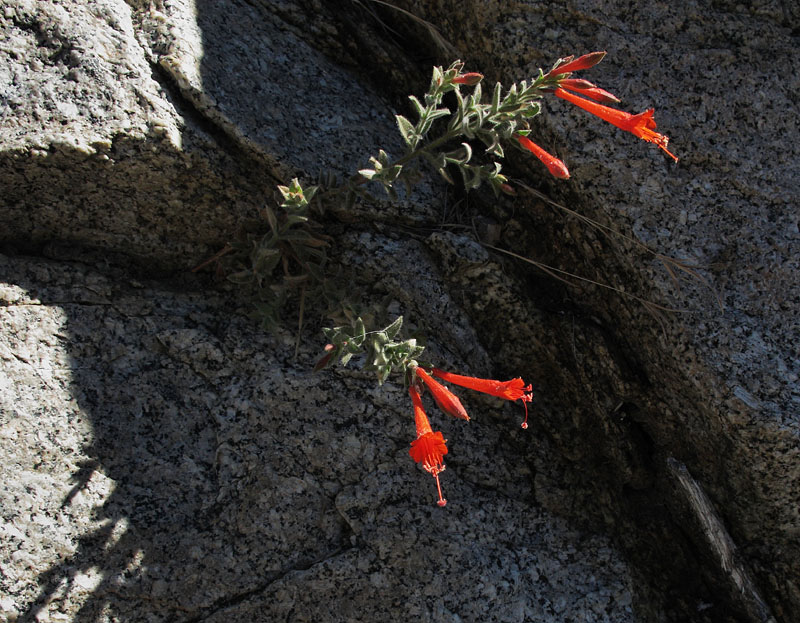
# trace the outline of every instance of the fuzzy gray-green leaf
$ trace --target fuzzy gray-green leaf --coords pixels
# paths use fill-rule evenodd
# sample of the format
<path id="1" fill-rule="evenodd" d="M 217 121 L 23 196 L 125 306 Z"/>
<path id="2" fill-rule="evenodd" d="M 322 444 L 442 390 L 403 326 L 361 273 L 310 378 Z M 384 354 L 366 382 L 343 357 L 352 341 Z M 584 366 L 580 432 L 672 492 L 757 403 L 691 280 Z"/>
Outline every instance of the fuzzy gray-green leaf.
<path id="1" fill-rule="evenodd" d="M 403 320 L 403 315 L 399 316 L 384 330 L 387 335 L 389 339 L 393 339 L 397 335 L 400 330 L 402 326 Z"/>
<path id="2" fill-rule="evenodd" d="M 413 95 L 409 96 L 409 98 L 411 101 L 417 115 L 420 119 L 424 114 L 425 108 L 417 98 Z"/>
<path id="3" fill-rule="evenodd" d="M 410 146 L 415 143 L 416 134 L 414 125 L 406 118 L 401 115 L 396 115 L 396 119 L 399 130 L 406 144 Z"/>

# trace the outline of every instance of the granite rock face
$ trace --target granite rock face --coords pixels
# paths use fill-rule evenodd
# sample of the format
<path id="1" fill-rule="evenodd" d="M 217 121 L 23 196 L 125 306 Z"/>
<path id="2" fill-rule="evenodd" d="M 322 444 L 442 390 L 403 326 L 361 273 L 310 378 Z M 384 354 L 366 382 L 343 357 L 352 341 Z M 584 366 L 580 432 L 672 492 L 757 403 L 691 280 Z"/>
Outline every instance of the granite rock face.
<path id="1" fill-rule="evenodd" d="M 444 484 L 450 501 L 445 514 L 436 507 L 433 483 L 407 456 L 413 429 L 405 390 L 349 370 L 310 375 L 320 345 L 317 327 L 305 331 L 296 357 L 294 333 L 265 334 L 240 312 L 231 289 L 210 293 L 184 270 L 229 238 L 243 218 L 254 217 L 278 178 L 324 168 L 348 174 L 374 149 L 398 144 L 391 112 L 379 93 L 305 44 L 298 26 L 308 8 L 286 4 L 266 10 L 244 2 L 222 9 L 214 3 L 12 3 L 3 8 L 3 52 L 13 73 L 3 100 L 2 166 L 4 238 L 10 249 L 50 257 L 2 256 L 2 512 L 3 618 L 9 620 L 153 621 L 244 620 L 488 620 L 633 620 L 630 573 L 608 536 L 572 524 L 531 503 L 531 470 L 521 456 L 517 411 L 476 403 L 488 415 L 468 428 L 443 424 L 454 448 Z M 362 281 L 405 313 L 441 337 L 430 349 L 438 359 L 489 371 L 492 362 L 424 245 L 412 238 L 351 226 L 341 236 L 341 263 L 360 266 Z M 372 222 L 436 222 L 441 206 L 424 186 L 413 200 L 383 212 L 364 207 Z M 152 282 L 146 275 L 177 267 L 179 276 Z M 335 32 L 325 39 L 335 52 Z"/>
<path id="2" fill-rule="evenodd" d="M 150 4 L 112 0 L 43 3 L 21 0 L 4 3 L 1 30 L 3 38 L 0 169 L 3 173 L 3 213 L 7 222 L 0 239 L 37 250 L 57 246 L 50 254 L 65 253 L 63 246 L 107 249 L 143 258 L 146 267 L 187 267 L 216 251 L 245 220 L 255 218 L 280 181 L 319 171 L 350 175 L 377 146 L 398 145 L 385 102 L 311 47 L 271 12 L 242 1 L 222 8 L 218 3 L 186 0 Z"/>
<path id="3" fill-rule="evenodd" d="M 450 502 L 445 512 L 436 507 L 434 482 L 407 457 L 412 427 L 404 388 L 389 383 L 379 390 L 370 378 L 347 370 L 318 376 L 308 373 L 319 352 L 311 333 L 295 359 L 293 334 L 267 335 L 228 304 L 225 296 L 163 289 L 75 264 L 2 256 L 2 352 L 4 375 L 1 407 L 3 528 L 0 555 L 4 569 L 2 609 L 7 620 L 251 621 L 296 620 L 356 621 L 385 620 L 556 620 L 633 621 L 628 570 L 609 538 L 580 531 L 531 502 L 531 472 L 520 460 L 517 418 L 508 411 L 467 426 L 444 422 L 454 456 L 443 479 Z M 365 255 L 368 269 L 397 271 L 408 260 L 373 252 L 398 242 L 363 234 L 348 247 Z M 430 296 L 436 293 L 424 247 L 403 242 Z M 452 321 L 442 331 L 468 330 L 467 322 L 450 302 Z M 479 360 L 481 353 L 455 350 L 448 355 Z M 421 295 L 406 308 L 418 313 L 427 302 Z"/>
<path id="4" fill-rule="evenodd" d="M 622 108 L 635 113 L 654 106 L 659 129 L 671 137 L 671 148 L 681 158 L 677 166 L 656 149 L 556 98 L 547 103 L 548 115 L 537 121 L 533 135 L 565 160 L 573 176 L 568 184 L 537 186 L 557 202 L 646 243 L 654 251 L 698 269 L 697 276 L 661 261 L 621 238 L 606 238 L 536 196 L 518 222 L 527 239 L 507 226 L 502 242 L 525 256 L 606 284 L 625 286 L 625 290 L 684 313 L 659 315 L 660 326 L 643 308 L 605 291 L 574 287 L 550 308 L 548 336 L 562 352 L 560 366 L 549 379 L 555 387 L 578 386 L 595 405 L 587 417 L 577 416 L 577 432 L 559 419 L 544 424 L 565 447 L 574 447 L 576 437 L 605 439 L 594 451 L 576 451 L 586 459 L 615 463 L 611 478 L 619 484 L 620 517 L 633 517 L 642 505 L 658 507 L 666 500 L 678 524 L 692 524 L 679 508 L 696 505 L 672 458 L 694 476 L 723 521 L 710 523 L 692 540 L 724 577 L 728 563 L 713 543 L 712 525 L 726 528 L 767 603 L 740 603 L 733 609 L 750 620 L 800 620 L 800 395 L 798 391 L 800 327 L 800 263 L 796 180 L 800 174 L 797 132 L 798 7 L 790 3 L 766 3 L 751 7 L 734 3 L 519 2 L 511 8 L 500 3 L 458 2 L 428 3 L 410 1 L 400 6 L 437 25 L 441 34 L 457 44 L 470 69 L 484 70 L 490 80 L 517 80 L 548 69 L 555 58 L 597 50 L 609 51 L 604 62 L 581 75 L 622 98 Z M 751 591 L 734 581 L 727 593 L 732 602 Z M 651 534 L 647 512 L 635 525 Z M 588 401 L 575 399 L 579 413 Z M 666 265 L 679 280 L 677 288 Z"/>
<path id="5" fill-rule="evenodd" d="M 309 320 L 298 343 L 289 329 L 267 336 L 245 317 L 232 288 L 186 272 L 230 239 L 291 176 L 349 175 L 379 148 L 399 150 L 392 114 L 408 104 L 398 95 L 425 87 L 431 62 L 449 63 L 427 29 L 395 10 L 356 3 L 101 0 L 93 3 L 9 0 L 0 15 L 0 213 L 3 217 L 0 437 L 2 480 L 0 611 L 9 620 L 166 621 L 295 620 L 566 621 L 792 621 L 800 618 L 800 409 L 797 388 L 798 220 L 792 180 L 797 177 L 797 16 L 787 4 L 750 10 L 733 4 L 396 2 L 430 23 L 487 80 L 522 80 L 564 55 L 606 48 L 610 56 L 586 77 L 617 94 L 635 113 L 651 105 L 681 162 L 673 167 L 653 148 L 555 100 L 533 127 L 537 138 L 566 160 L 573 179 L 555 184 L 523 157 L 508 157 L 510 170 L 533 189 L 513 200 L 474 193 L 464 202 L 432 178 L 402 204 L 359 206 L 327 216 L 335 261 L 352 273 L 352 284 L 429 334 L 428 357 L 444 366 L 485 376 L 521 376 L 536 382 L 535 418 L 529 432 L 519 431 L 519 406 L 466 397 L 473 422 L 440 422 L 451 447 L 444 478 L 447 509 L 436 509 L 433 482 L 407 457 L 413 426 L 404 388 L 346 369 L 310 375 L 321 335 Z M 472 237 L 489 232 L 492 245 L 601 283 L 614 285 L 652 305 L 601 288 L 566 286 L 525 263 L 488 251 Z M 701 267 L 695 276 L 668 262 L 681 285 L 634 238 L 660 253 Z M 631 237 L 609 237 L 557 207 L 563 205 Z M 664 313 L 658 306 L 688 308 L 690 313 Z"/>

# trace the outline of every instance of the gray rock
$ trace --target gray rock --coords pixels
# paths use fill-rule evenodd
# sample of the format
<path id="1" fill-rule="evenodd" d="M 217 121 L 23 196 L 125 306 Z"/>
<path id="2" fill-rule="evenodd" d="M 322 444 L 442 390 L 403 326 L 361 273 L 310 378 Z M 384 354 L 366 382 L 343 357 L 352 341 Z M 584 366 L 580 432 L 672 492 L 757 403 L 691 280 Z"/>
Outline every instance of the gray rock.
<path id="1" fill-rule="evenodd" d="M 583 283 L 557 297 L 547 292 L 549 313 L 532 328 L 556 350 L 546 364 L 531 365 L 544 395 L 570 388 L 585 396 L 574 399 L 573 421 L 541 413 L 544 426 L 570 452 L 590 463 L 613 464 L 609 478 L 618 495 L 600 512 L 612 515 L 631 557 L 651 566 L 654 542 L 664 547 L 649 513 L 630 523 L 644 505 L 670 512 L 677 525 L 702 524 L 689 499 L 668 467 L 671 456 L 680 461 L 707 495 L 738 549 L 737 556 L 752 572 L 761 595 L 722 588 L 734 573 L 722 552 L 699 533 L 690 538 L 700 557 L 689 567 L 703 568 L 716 596 L 692 616 L 722 617 L 726 607 L 747 620 L 800 620 L 800 575 L 798 537 L 800 533 L 800 396 L 797 391 L 800 282 L 796 180 L 800 174 L 797 140 L 797 7 L 791 3 L 767 3 L 755 8 L 733 3 L 642 3 L 580 2 L 569 5 L 530 3 L 430 3 L 410 1 L 399 5 L 436 25 L 475 69 L 505 83 L 547 71 L 556 57 L 607 49 L 605 61 L 580 75 L 616 94 L 631 113 L 655 107 L 655 118 L 681 160 L 676 167 L 656 149 L 556 98 L 546 102 L 547 115 L 535 125 L 534 136 L 565 160 L 573 176 L 567 184 L 538 184 L 553 200 L 647 244 L 654 251 L 687 264 L 698 276 L 661 262 L 621 238 L 607 238 L 537 197 L 516 208 L 516 223 L 507 223 L 502 245 L 526 257 L 616 287 L 682 313 L 648 313 L 634 302 Z M 515 362 L 541 358 L 541 343 L 529 350 L 525 333 Z M 657 581 L 661 592 L 681 583 L 681 572 Z"/>
<path id="2" fill-rule="evenodd" d="M 435 509 L 433 483 L 408 457 L 412 418 L 404 388 L 349 369 L 310 376 L 321 336 L 308 320 L 296 358 L 293 333 L 262 334 L 240 311 L 235 290 L 164 273 L 193 266 L 231 239 L 292 176 L 349 175 L 379 148 L 399 150 L 390 99 L 427 79 L 429 59 L 420 68 L 408 59 L 441 53 L 425 29 L 393 9 L 308 2 L 36 2 L 9 0 L 0 14 L 0 211 L 8 254 L 0 260 L 2 496 L 0 610 L 8 620 L 406 620 L 768 621 L 800 619 L 798 519 L 797 263 L 795 71 L 798 61 L 790 7 L 579 3 L 568 10 L 551 4 L 397 2 L 435 25 L 488 80 L 521 80 L 563 55 L 607 48 L 610 57 L 585 76 L 624 98 L 628 111 L 652 107 L 681 162 L 674 168 L 652 147 L 556 100 L 535 124 L 537 138 L 567 160 L 573 179 L 555 184 L 528 158 L 509 155 L 509 170 L 536 190 L 513 201 L 474 193 L 462 205 L 433 179 L 399 204 L 366 203 L 331 211 L 335 262 L 359 269 L 350 282 L 429 334 L 428 356 L 444 366 L 485 376 L 521 376 L 535 382 L 533 427 L 519 432 L 519 406 L 465 396 L 472 423 L 437 420 L 450 442 L 444 484 L 448 507 Z M 556 207 L 556 202 L 644 242 L 657 252 L 702 265 L 698 273 L 727 304 L 721 312 L 710 289 L 690 276 L 676 290 L 661 264 L 629 238 L 607 237 Z M 468 233 L 473 227 L 501 248 L 550 266 L 550 274 L 482 247 Z M 569 288 L 552 277 L 554 268 L 622 289 L 636 299 L 582 282 Z M 688 314 L 664 313 L 658 306 L 690 308 Z"/>
<path id="3" fill-rule="evenodd" d="M 633 620 L 627 567 L 606 537 L 581 531 L 530 503 L 530 472 L 520 459 L 516 419 L 486 410 L 471 423 L 440 422 L 451 441 L 453 459 L 442 478 L 450 503 L 444 511 L 435 506 L 435 483 L 407 455 L 413 428 L 409 401 L 402 387 L 388 384 L 379 389 L 360 372 L 345 370 L 313 376 L 309 371 L 319 350 L 315 334 L 306 334 L 297 359 L 291 333 L 264 334 L 220 296 L 167 290 L 76 265 L 2 256 L 2 352 L 4 372 L 0 417 L 3 525 L 0 552 L 4 570 L 2 607 L 6 619 L 67 620 L 274 620 L 291 615 L 297 620 L 398 620 L 410 615 L 426 620 L 559 620 L 568 615 L 598 621 Z M 422 279 L 433 270 L 419 245 L 414 258 Z M 407 260 L 372 258 L 384 270 Z M 350 247 L 367 254 L 379 239 Z"/>
<path id="4" fill-rule="evenodd" d="M 121 0 L 44 4 L 22 0 L 11 0 L 0 16 L 4 55 L 0 125 L 0 167 L 3 189 L 3 215 L 8 220 L 0 239 L 62 257 L 72 252 L 62 246 L 108 249 L 138 258 L 148 268 L 192 267 L 216 251 L 249 219 L 257 218 L 279 182 L 285 184 L 295 175 L 315 176 L 320 171 L 349 176 L 380 147 L 399 150 L 399 141 L 388 105 L 345 70 L 326 60 L 266 11 L 243 1 L 231 6 L 183 1 L 143 5 L 136 10 Z"/>

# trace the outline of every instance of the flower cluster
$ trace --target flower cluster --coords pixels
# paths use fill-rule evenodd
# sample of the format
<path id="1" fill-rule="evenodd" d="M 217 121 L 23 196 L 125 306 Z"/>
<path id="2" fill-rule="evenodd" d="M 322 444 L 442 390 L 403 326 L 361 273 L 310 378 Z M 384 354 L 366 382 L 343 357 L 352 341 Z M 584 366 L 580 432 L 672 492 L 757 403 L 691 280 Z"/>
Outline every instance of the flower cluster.
<path id="1" fill-rule="evenodd" d="M 415 367 L 411 373 L 413 377 L 409 390 L 413 405 L 417 437 L 411 444 L 409 454 L 414 461 L 421 464 L 436 480 L 439 506 L 444 506 L 447 501 L 443 498 L 439 476 L 445 469 L 443 458 L 448 452 L 446 441 L 440 431 L 434 433 L 422 405 L 420 391 L 423 386 L 429 390 L 439 408 L 451 416 L 469 421 L 469 417 L 459 398 L 445 386 L 437 381 L 433 376 L 450 383 L 508 400 L 521 400 L 525 408 L 525 419 L 521 425 L 523 429 L 527 428 L 527 403 L 532 401 L 532 385 L 525 386 L 521 378 L 516 378 L 506 382 L 460 375 L 433 368 L 428 372 L 420 367 Z"/>
<path id="2" fill-rule="evenodd" d="M 541 85 L 557 97 L 565 100 L 610 123 L 623 130 L 630 132 L 639 138 L 655 144 L 677 162 L 678 158 L 667 149 L 669 138 L 655 131 L 656 123 L 653 117 L 654 110 L 650 109 L 635 115 L 604 105 L 610 103 L 619 103 L 619 99 L 612 94 L 583 79 L 570 78 L 572 72 L 591 68 L 603 59 L 605 52 L 593 52 L 574 59 L 570 57 L 560 59 L 548 73 L 540 77 Z M 561 179 L 569 179 L 569 171 L 564 163 L 528 138 L 527 131 L 521 131 L 514 136 L 523 148 L 529 151 L 541 161 L 552 175 Z"/>
<path id="3" fill-rule="evenodd" d="M 439 476 L 445 469 L 443 458 L 448 452 L 447 443 L 440 431 L 434 432 L 422 404 L 421 392 L 427 389 L 442 412 L 469 422 L 470 418 L 459 398 L 437 379 L 503 399 L 514 401 L 521 400 L 525 409 L 525 418 L 521 425 L 523 429 L 527 428 L 528 411 L 526 406 L 533 398 L 531 385 L 526 386 L 520 377 L 507 381 L 499 381 L 455 374 L 418 362 L 424 347 L 417 344 L 414 338 L 403 340 L 399 339 L 404 317 L 399 316 L 387 326 L 377 330 L 367 331 L 363 320 L 359 317 L 350 325 L 323 329 L 330 342 L 324 346 L 324 354 L 318 361 L 313 370 L 319 371 L 338 361 L 345 366 L 356 356 L 363 355 L 362 368 L 376 373 L 378 381 L 383 383 L 394 370 L 402 371 L 409 383 L 409 392 L 413 405 L 417 438 L 411 443 L 410 456 L 436 479 L 439 505 L 444 506 L 447 501 L 443 498 Z"/>
<path id="4" fill-rule="evenodd" d="M 391 199 L 397 197 L 396 186 L 403 183 L 409 189 L 421 178 L 420 161 L 426 161 L 450 183 L 454 183 L 451 171 L 460 172 L 465 190 L 475 189 L 487 181 L 496 194 L 516 194 L 498 161 L 505 157 L 504 146 L 509 142 L 536 157 L 552 175 L 562 180 L 571 177 L 565 163 L 531 140 L 530 120 L 541 112 L 541 100 L 550 95 L 567 101 L 635 136 L 656 145 L 677 162 L 678 158 L 668 150 L 669 138 L 657 132 L 652 108 L 635 115 L 608 106 L 620 103 L 618 97 L 584 79 L 573 77 L 573 73 L 589 69 L 604 59 L 606 52 L 597 52 L 559 59 L 548 73 L 541 71 L 535 79 L 512 84 L 507 90 L 497 82 L 488 98 L 483 98 L 483 74 L 465 71 L 463 62 L 457 60 L 448 67 L 434 67 L 428 91 L 420 98 L 409 96 L 414 116 L 396 115 L 397 126 L 405 144 L 404 153 L 393 159 L 383 149 L 342 186 L 321 182 L 318 194 L 313 187 L 305 190 L 295 181 L 291 188 L 281 188 L 285 213 L 280 219 L 267 210 L 271 233 L 252 255 L 259 283 L 283 267 L 284 273 L 297 262 L 304 266 L 302 288 L 318 274 L 325 278 L 320 267 L 329 238 L 296 230 L 307 227 L 307 209 L 312 198 L 320 211 L 331 201 L 343 201 L 346 210 L 359 198 L 373 202 L 368 186 L 381 185 Z M 355 357 L 363 369 L 374 373 L 381 384 L 394 372 L 401 372 L 409 384 L 417 435 L 410 448 L 410 456 L 436 479 L 439 505 L 445 506 L 439 477 L 445 468 L 443 457 L 448 453 L 447 443 L 440 431 L 434 432 L 423 407 L 421 392 L 428 390 L 440 409 L 453 417 L 470 421 L 461 400 L 439 381 L 443 381 L 508 400 L 521 401 L 526 411 L 522 427 L 527 429 L 527 403 L 532 401 L 531 385 L 526 386 L 520 377 L 504 382 L 450 373 L 420 362 L 425 340 L 418 336 L 401 339 L 402 316 L 380 329 L 367 330 L 376 319 L 388 316 L 381 304 L 367 310 L 362 320 L 348 304 L 335 314 L 349 324 L 324 329 L 328 342 L 314 370 L 320 370 L 338 362 L 345 366 Z M 289 258 L 279 255 L 282 249 L 290 252 Z M 483 144 L 484 153 L 473 153 Z"/>

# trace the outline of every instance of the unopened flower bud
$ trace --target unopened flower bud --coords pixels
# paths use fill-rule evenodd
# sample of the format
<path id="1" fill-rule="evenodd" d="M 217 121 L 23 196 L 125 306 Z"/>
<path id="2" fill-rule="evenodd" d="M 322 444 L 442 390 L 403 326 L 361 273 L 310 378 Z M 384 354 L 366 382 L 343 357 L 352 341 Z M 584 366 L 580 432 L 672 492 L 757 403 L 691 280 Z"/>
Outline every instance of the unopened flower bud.
<path id="1" fill-rule="evenodd" d="M 546 75 L 549 76 L 559 75 L 590 68 L 600 62 L 607 53 L 604 51 L 585 54 L 575 59 L 566 62 L 557 66 Z"/>
<path id="2" fill-rule="evenodd" d="M 563 88 L 572 91 L 576 91 L 585 96 L 602 103 L 618 103 L 621 101 L 618 98 L 609 92 L 596 86 L 590 82 L 582 79 L 575 79 L 567 78 L 558 81 L 558 85 Z"/>
<path id="3" fill-rule="evenodd" d="M 562 161 L 551 154 L 529 139 L 518 133 L 515 137 L 523 148 L 529 151 L 541 161 L 552 175 L 560 179 L 569 179 L 570 175 L 566 166 Z"/>
<path id="4" fill-rule="evenodd" d="M 459 75 L 451 81 L 454 84 L 461 84 L 469 86 L 473 86 L 478 84 L 482 80 L 484 76 L 482 74 L 475 72 L 470 72 Z"/>
<path id="5" fill-rule="evenodd" d="M 580 90 L 587 89 L 596 88 L 596 85 L 589 81 L 584 79 L 574 78 L 565 78 L 558 82 L 559 86 L 572 90 Z"/>

